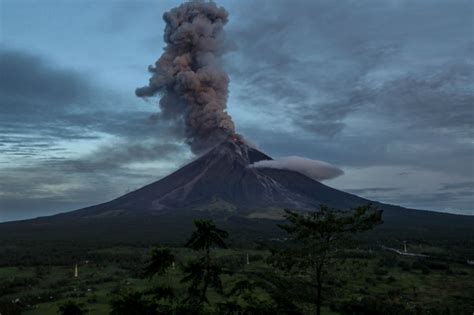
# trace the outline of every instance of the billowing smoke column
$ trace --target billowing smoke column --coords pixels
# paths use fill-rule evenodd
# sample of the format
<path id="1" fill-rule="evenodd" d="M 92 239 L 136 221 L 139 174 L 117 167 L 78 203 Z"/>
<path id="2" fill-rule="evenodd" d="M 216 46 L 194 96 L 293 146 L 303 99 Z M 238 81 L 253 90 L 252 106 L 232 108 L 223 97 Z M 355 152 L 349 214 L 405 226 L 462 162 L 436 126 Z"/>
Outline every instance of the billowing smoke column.
<path id="1" fill-rule="evenodd" d="M 184 122 L 186 139 L 194 153 L 201 152 L 236 133 L 233 121 L 226 111 L 229 78 L 220 65 L 220 58 L 225 51 L 223 26 L 227 23 L 228 15 L 226 10 L 212 2 L 196 1 L 191 1 L 172 9 L 164 14 L 163 18 L 166 23 L 164 38 L 167 45 L 163 53 L 154 66 L 149 66 L 149 71 L 152 75 L 147 86 L 136 89 L 136 96 L 145 97 L 157 95 L 162 96 L 159 103 L 161 111 L 158 115 L 159 119 L 170 120 L 179 123 Z"/>

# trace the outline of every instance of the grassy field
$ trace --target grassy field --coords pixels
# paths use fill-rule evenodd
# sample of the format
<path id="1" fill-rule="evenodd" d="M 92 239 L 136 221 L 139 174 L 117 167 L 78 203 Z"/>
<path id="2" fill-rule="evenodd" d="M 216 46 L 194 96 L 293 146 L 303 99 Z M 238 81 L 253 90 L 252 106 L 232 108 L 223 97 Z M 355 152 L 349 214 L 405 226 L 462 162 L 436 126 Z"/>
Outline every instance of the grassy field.
<path id="1" fill-rule="evenodd" d="M 77 259 L 79 275 L 74 277 L 74 264 L 67 265 L 27 266 L 18 267 L 6 266 L 0 268 L 0 294 L 4 310 L 1 314 L 18 314 L 21 305 L 21 314 L 40 314 L 49 315 L 57 313 L 58 305 L 68 300 L 73 300 L 81 303 L 89 310 L 89 314 L 108 314 L 110 310 L 110 301 L 119 292 L 124 290 L 145 291 L 158 283 L 169 285 L 181 296 L 186 295 L 186 285 L 179 282 L 183 275 L 180 266 L 194 255 L 189 249 L 174 248 L 178 262 L 175 267 L 162 277 L 150 279 L 142 278 L 142 269 L 147 260 L 149 248 L 125 247 L 111 247 L 92 250 L 82 259 Z M 474 268 L 464 263 L 402 256 L 380 249 L 354 249 L 344 253 L 331 268 L 326 278 L 325 289 L 325 314 L 340 314 L 340 305 L 359 302 L 369 297 L 385 300 L 396 305 L 403 305 L 411 309 L 434 310 L 447 314 L 471 314 L 474 309 Z M 231 274 L 223 276 L 224 288 L 229 288 L 236 280 L 247 277 L 279 277 L 288 283 L 288 291 L 294 290 L 299 275 L 289 275 L 277 270 L 267 262 L 270 252 L 263 250 L 241 250 L 215 250 L 214 255 L 221 265 L 229 270 Z M 447 250 L 434 246 L 424 247 L 420 245 L 414 248 L 419 252 L 435 253 L 442 256 Z M 297 301 L 304 313 L 310 314 L 314 312 L 313 305 L 308 300 Z M 211 290 L 210 297 L 211 304 L 220 301 L 224 298 Z M 305 289 L 309 292 L 300 291 L 295 295 L 311 297 L 311 289 Z M 20 307 L 7 309 L 5 305 L 10 303 Z M 250 264 L 245 262 L 248 253 Z M 262 298 L 265 299 L 265 293 L 261 292 Z"/>

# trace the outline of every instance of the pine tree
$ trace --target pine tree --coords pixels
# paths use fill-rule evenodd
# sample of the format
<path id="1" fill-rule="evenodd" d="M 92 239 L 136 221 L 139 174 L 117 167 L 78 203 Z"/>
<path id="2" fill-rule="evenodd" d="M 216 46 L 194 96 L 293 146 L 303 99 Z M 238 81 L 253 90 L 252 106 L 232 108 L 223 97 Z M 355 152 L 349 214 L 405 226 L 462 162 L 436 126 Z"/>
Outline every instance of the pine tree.
<path id="1" fill-rule="evenodd" d="M 382 223 L 382 211 L 375 208 L 370 204 L 356 208 L 350 212 L 346 212 L 323 205 L 321 205 L 319 211 L 310 212 L 305 214 L 286 210 L 286 218 L 290 223 L 279 226 L 289 234 L 293 246 L 280 257 L 279 262 L 288 269 L 295 267 L 300 271 L 303 270 L 307 271 L 316 285 L 316 295 L 315 299 L 316 309 L 316 314 L 320 315 L 321 311 L 323 284 L 323 275 L 326 270 L 327 266 L 333 262 L 333 253 L 337 250 L 343 248 L 343 241 L 351 234 L 372 229 L 378 224 Z"/>

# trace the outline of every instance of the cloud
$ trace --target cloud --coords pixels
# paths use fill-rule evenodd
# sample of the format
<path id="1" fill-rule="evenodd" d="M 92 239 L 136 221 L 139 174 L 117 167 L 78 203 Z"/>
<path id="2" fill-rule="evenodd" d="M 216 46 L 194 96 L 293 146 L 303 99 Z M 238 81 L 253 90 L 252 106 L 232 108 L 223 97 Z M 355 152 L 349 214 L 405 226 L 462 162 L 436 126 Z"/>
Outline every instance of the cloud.
<path id="1" fill-rule="evenodd" d="M 0 47 L 0 71 L 2 74 L 0 77 L 0 95 L 2 102 L 0 109 L 1 115 L 16 116 L 20 118 L 35 116 L 33 117 L 44 119 L 54 113 L 64 112 L 66 106 L 78 106 L 80 102 L 82 107 L 87 106 L 88 103 L 83 101 L 91 97 L 92 89 L 83 76 L 76 72 L 58 67 L 48 62 L 39 56 L 30 54 L 23 51 L 8 49 L 4 47 Z"/>
<path id="2" fill-rule="evenodd" d="M 135 94 L 140 97 L 160 96 L 160 112 L 156 115 L 162 120 L 167 120 L 184 126 L 187 141 L 194 153 L 202 153 L 235 133 L 235 126 L 230 116 L 226 111 L 228 95 L 228 76 L 221 66 L 221 57 L 226 51 L 226 42 L 223 28 L 228 20 L 228 12 L 222 7 L 218 7 L 214 2 L 188 1 L 164 13 L 163 18 L 166 24 L 164 38 L 167 45 L 159 59 L 152 65 L 148 67 L 148 71 L 152 74 L 148 85 L 136 89 Z"/>
<path id="3" fill-rule="evenodd" d="M 472 121 L 473 115 L 468 105 L 473 103 L 472 72 L 474 61 L 472 57 L 473 49 L 470 10 L 471 4 L 467 1 L 454 1 L 451 7 L 440 1 L 421 1 L 414 4 L 362 1 L 354 2 L 261 1 L 258 7 L 267 13 L 263 16 L 244 3 L 235 10 L 233 18 L 245 21 L 229 25 L 230 36 L 234 37 L 239 49 L 226 58 L 235 100 L 240 100 L 247 111 L 278 117 L 279 121 L 318 137 L 334 138 L 342 133 L 351 123 L 354 116 L 369 113 L 377 113 L 379 120 L 397 120 L 399 124 L 413 129 L 432 128 L 439 130 L 449 128 L 454 132 L 466 134 L 471 129 L 465 122 Z"/>
<path id="4" fill-rule="evenodd" d="M 342 175 L 344 172 L 340 169 L 328 163 L 322 161 L 314 160 L 296 156 L 290 156 L 288 157 L 284 157 L 279 159 L 259 161 L 255 163 L 250 165 L 249 167 L 260 168 L 269 168 L 289 170 L 298 172 L 316 180 L 321 181 L 334 178 Z"/>
<path id="5" fill-rule="evenodd" d="M 0 160 L 2 179 L 0 186 L 0 221 L 75 209 L 117 197 L 129 190 L 145 185 L 164 176 L 189 157 L 189 149 L 181 145 L 184 137 L 169 124 L 157 124 L 149 118 L 152 110 L 129 110 L 121 104 L 129 100 L 120 98 L 120 92 L 115 95 L 81 73 L 62 67 L 34 54 L 2 47 L 0 51 L 0 94 L 1 98 L 0 115 Z M 131 86 L 130 99 L 134 99 Z M 147 167 L 140 167 L 140 163 L 146 163 Z"/>
<path id="6" fill-rule="evenodd" d="M 0 221 L 17 219 L 57 213 L 59 211 L 69 211 L 110 200 L 138 188 L 157 180 L 175 170 L 177 164 L 185 162 L 189 157 L 189 151 L 187 147 L 179 143 L 167 143 L 150 140 L 138 143 L 128 142 L 122 140 L 97 147 L 93 152 L 80 156 L 68 157 L 56 156 L 50 156 L 42 159 L 35 155 L 33 160 L 18 160 L 16 164 L 2 167 L 2 180 L 0 184 Z M 145 168 L 142 163 L 148 163 Z"/>
<path id="7" fill-rule="evenodd" d="M 74 71 L 59 67 L 34 54 L 29 53 L 0 46 L 0 98 L 1 102 L 0 111 L 0 141 L 7 146 L 1 151 L 6 154 L 25 155 L 34 155 L 45 150 L 54 150 L 55 143 L 60 139 L 89 139 L 94 136 L 85 132 L 84 126 L 72 124 L 66 117 L 74 112 L 78 113 L 91 109 L 95 103 L 91 102 L 94 95 L 94 89 L 87 81 L 86 77 Z"/>
<path id="8" fill-rule="evenodd" d="M 397 191 L 400 189 L 398 188 L 385 188 L 373 187 L 369 187 L 367 188 L 347 189 L 345 191 L 358 195 L 374 195 L 380 193 L 384 193 Z"/>
<path id="9" fill-rule="evenodd" d="M 378 200 L 392 204 L 400 204 L 401 199 L 404 207 L 415 209 L 433 209 L 437 211 L 447 212 L 461 214 L 474 215 L 474 210 L 472 206 L 472 192 L 463 191 L 461 192 L 448 192 L 426 193 L 396 193 L 384 196 Z"/>
<path id="10" fill-rule="evenodd" d="M 2 153 L 7 155 L 32 156 L 61 149 L 57 146 L 64 141 L 91 140 L 99 140 L 106 134 L 116 137 L 145 141 L 152 136 L 162 142 L 185 138 L 176 128 L 167 123 L 156 124 L 149 117 L 152 111 L 125 109 L 121 104 L 128 102 L 120 98 L 120 93 L 114 94 L 102 88 L 95 82 L 83 74 L 57 65 L 37 55 L 18 50 L 0 47 L 0 97 L 1 101 L 0 112 L 0 141 L 3 145 Z M 135 99 L 130 94 L 130 99 Z"/>
<path id="11" fill-rule="evenodd" d="M 473 189 L 474 191 L 474 181 L 468 181 L 470 182 L 466 182 L 454 183 L 444 184 L 440 189 L 441 191 L 446 190 L 456 190 L 458 189 L 463 190 L 463 189 L 467 190 L 471 190 L 471 194 Z"/>
<path id="12" fill-rule="evenodd" d="M 387 116 L 413 128 L 423 128 L 428 127 L 440 130 L 445 129 L 467 135 L 472 134 L 472 122 L 474 118 L 472 107 L 474 100 L 474 90 L 472 84 L 474 80 L 474 62 L 460 60 L 441 66 L 431 66 L 419 69 L 415 72 L 410 71 L 399 77 L 382 84 L 374 90 L 373 104 L 370 109 L 381 115 Z"/>
<path id="13" fill-rule="evenodd" d="M 133 163 L 157 161 L 177 161 L 186 157 L 187 150 L 181 143 L 162 143 L 158 141 L 149 140 L 138 143 L 131 142 L 123 140 L 113 144 L 103 145 L 91 153 L 78 159 L 70 159 L 59 163 L 55 161 L 53 163 L 57 166 L 63 167 L 66 170 L 82 173 L 89 172 L 100 172 L 105 173 L 116 170 Z"/>

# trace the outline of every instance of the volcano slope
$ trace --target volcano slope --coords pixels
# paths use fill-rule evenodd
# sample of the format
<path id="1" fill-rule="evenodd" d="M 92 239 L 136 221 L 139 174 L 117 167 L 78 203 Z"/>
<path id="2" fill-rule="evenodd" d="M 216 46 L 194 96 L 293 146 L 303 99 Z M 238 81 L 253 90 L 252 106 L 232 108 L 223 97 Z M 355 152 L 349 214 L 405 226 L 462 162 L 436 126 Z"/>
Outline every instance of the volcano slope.
<path id="1" fill-rule="evenodd" d="M 66 240 L 141 243 L 166 242 L 181 242 L 190 232 L 193 219 L 208 217 L 215 219 L 220 225 L 237 235 L 241 242 L 275 237 L 279 233 L 276 220 L 282 220 L 283 209 L 302 211 L 315 210 L 321 204 L 341 209 L 348 209 L 372 202 L 363 198 L 331 188 L 300 173 L 288 170 L 248 167 L 253 163 L 263 160 L 272 160 L 269 156 L 237 139 L 228 139 L 199 158 L 160 180 L 108 202 L 77 210 L 46 217 L 0 224 L 0 239 L 6 242 L 22 240 Z M 459 235 L 474 238 L 474 217 L 408 209 L 376 202 L 371 203 L 384 210 L 384 223 L 377 237 L 387 235 L 408 238 L 412 236 L 424 238 L 457 239 Z"/>

